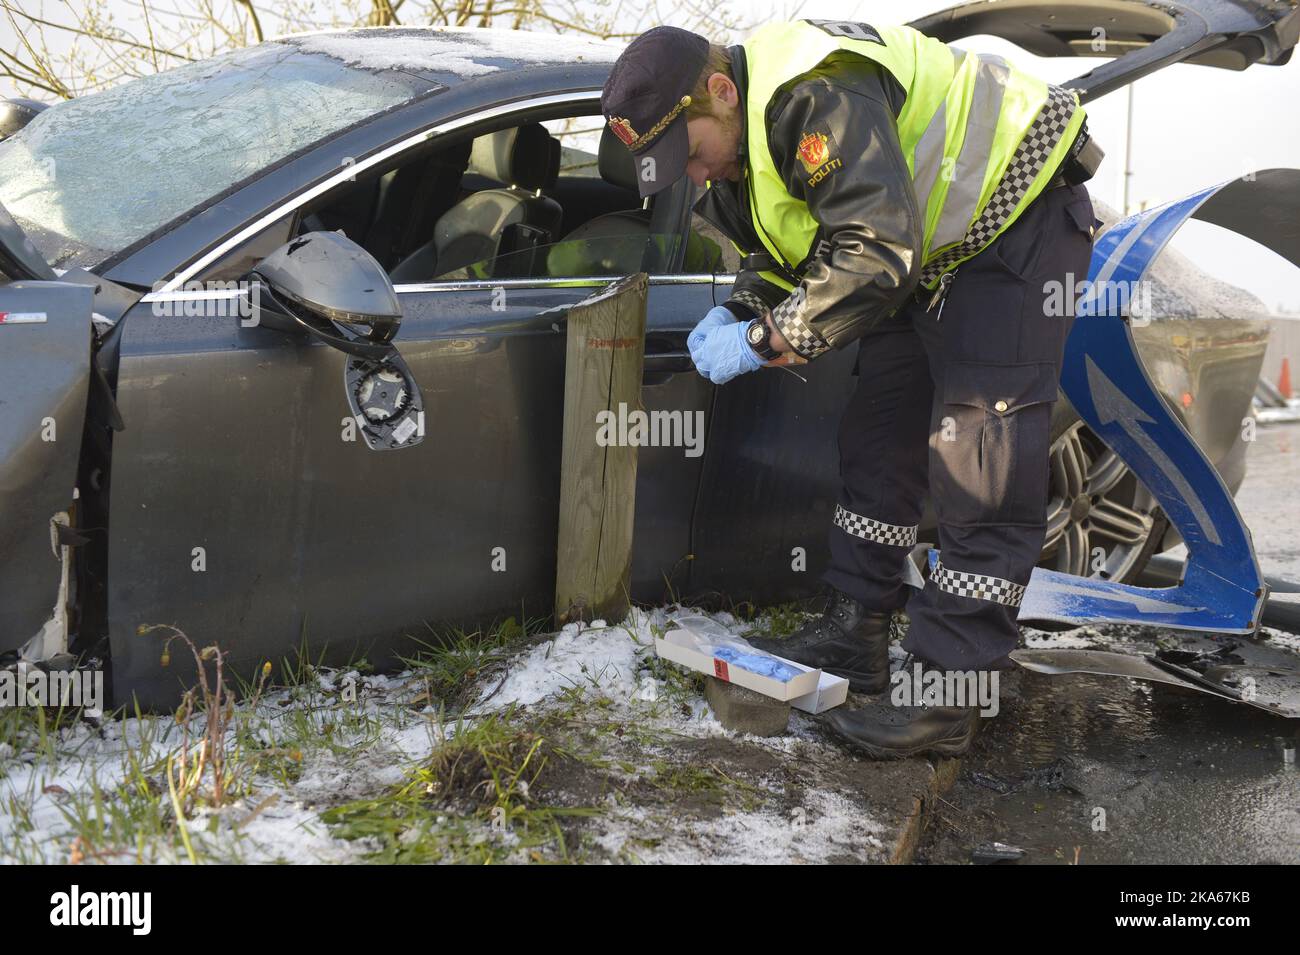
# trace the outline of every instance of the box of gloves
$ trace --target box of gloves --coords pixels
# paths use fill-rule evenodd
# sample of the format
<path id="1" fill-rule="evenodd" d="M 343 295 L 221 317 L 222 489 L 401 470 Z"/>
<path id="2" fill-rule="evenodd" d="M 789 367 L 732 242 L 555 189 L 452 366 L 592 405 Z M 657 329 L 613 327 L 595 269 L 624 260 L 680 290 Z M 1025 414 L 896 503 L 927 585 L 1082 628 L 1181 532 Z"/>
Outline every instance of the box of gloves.
<path id="1" fill-rule="evenodd" d="M 818 713 L 843 703 L 847 697 L 848 680 L 765 652 L 753 647 L 717 622 L 701 614 L 674 618 L 664 636 L 656 639 L 656 652 L 659 657 L 727 682 L 747 688 L 807 712 Z"/>

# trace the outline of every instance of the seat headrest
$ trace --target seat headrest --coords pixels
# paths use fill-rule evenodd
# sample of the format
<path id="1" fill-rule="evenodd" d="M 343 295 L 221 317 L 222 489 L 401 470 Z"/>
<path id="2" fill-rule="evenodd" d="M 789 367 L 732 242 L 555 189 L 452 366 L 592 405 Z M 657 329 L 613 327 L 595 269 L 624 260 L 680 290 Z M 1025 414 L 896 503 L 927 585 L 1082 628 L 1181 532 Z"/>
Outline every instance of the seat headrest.
<path id="1" fill-rule="evenodd" d="M 637 162 L 633 154 L 612 132 L 607 124 L 602 131 L 598 151 L 598 172 L 604 180 L 618 186 L 637 192 Z"/>
<path id="2" fill-rule="evenodd" d="M 470 170 L 501 182 L 531 190 L 552 188 L 557 180 L 560 163 L 560 144 L 541 124 L 531 123 L 478 137 L 473 142 L 469 166 Z"/>

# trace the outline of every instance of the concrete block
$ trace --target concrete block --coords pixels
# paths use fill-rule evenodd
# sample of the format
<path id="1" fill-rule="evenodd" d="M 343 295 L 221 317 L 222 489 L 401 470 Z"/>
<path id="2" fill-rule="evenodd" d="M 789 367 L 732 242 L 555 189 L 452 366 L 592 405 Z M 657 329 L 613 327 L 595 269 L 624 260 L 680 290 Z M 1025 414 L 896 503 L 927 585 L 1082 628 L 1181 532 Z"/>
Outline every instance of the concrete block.
<path id="1" fill-rule="evenodd" d="M 790 705 L 745 688 L 710 677 L 706 677 L 706 698 L 716 717 L 726 729 L 758 736 L 771 736 L 784 735 L 787 729 L 791 710 Z"/>

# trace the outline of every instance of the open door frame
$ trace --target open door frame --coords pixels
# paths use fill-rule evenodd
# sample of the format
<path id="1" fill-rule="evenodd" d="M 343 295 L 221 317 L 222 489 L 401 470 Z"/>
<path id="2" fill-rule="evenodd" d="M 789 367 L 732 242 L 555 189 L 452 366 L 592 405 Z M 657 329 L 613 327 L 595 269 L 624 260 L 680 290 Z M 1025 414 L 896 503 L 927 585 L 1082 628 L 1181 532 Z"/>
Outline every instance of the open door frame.
<path id="1" fill-rule="evenodd" d="M 909 26 L 947 43 L 983 33 L 1004 38 L 1039 56 L 1115 57 L 1110 61 L 1061 85 L 1078 91 L 1083 104 L 1173 63 L 1182 62 L 1238 70 L 1259 62 L 1276 66 L 1287 62 L 1300 34 L 1300 9 L 1283 4 L 1233 0 L 1064 0 L 1058 3 L 1041 0 L 974 0 L 910 21 Z"/>

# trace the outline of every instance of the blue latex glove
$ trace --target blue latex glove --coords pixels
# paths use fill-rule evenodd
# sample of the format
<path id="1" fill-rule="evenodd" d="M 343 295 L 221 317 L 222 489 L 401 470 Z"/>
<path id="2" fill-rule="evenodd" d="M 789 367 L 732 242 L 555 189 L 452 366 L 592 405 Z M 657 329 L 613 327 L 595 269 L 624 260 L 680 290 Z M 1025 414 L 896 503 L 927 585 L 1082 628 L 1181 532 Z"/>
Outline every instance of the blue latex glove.
<path id="1" fill-rule="evenodd" d="M 803 672 L 775 658 L 757 653 L 746 653 L 727 646 L 713 647 L 713 656 L 748 671 L 786 683 L 798 676 Z"/>
<path id="2" fill-rule="evenodd" d="M 689 335 L 687 341 L 688 346 L 693 358 L 710 331 L 737 322 L 736 318 L 730 310 L 722 306 L 714 306 L 695 327 Z"/>
<path id="3" fill-rule="evenodd" d="M 722 306 L 715 306 L 688 336 L 687 343 L 693 360 L 700 374 L 708 378 L 715 384 L 722 384 L 741 374 L 756 370 L 763 365 L 763 360 L 748 344 L 745 334 L 748 323 L 738 321 L 730 310 Z"/>

